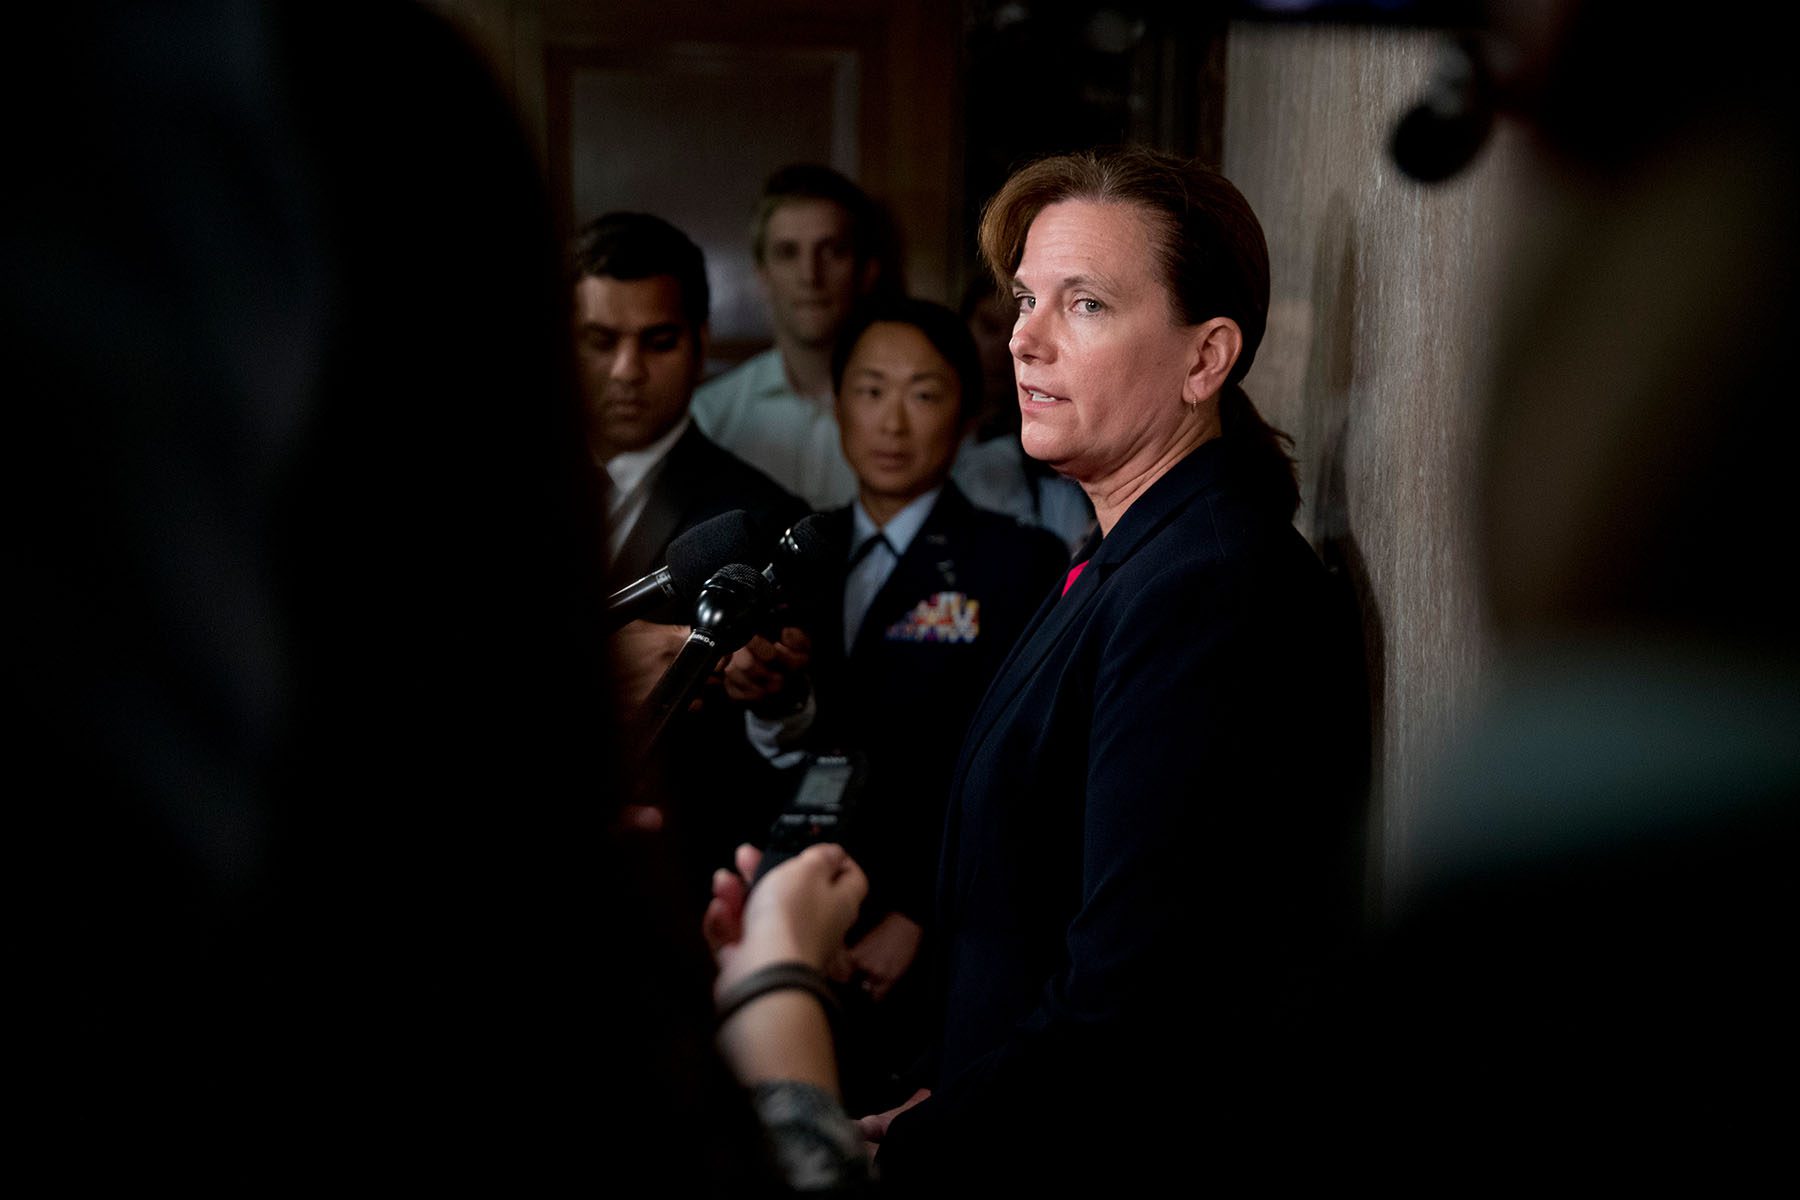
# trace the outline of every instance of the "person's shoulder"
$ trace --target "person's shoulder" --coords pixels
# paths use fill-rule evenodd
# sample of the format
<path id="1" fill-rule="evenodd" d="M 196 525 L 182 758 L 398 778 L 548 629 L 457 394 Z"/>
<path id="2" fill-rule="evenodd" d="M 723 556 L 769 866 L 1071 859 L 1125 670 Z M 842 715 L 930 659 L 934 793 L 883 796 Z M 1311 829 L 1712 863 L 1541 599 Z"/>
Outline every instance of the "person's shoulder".
<path id="1" fill-rule="evenodd" d="M 1106 607 L 1128 620 L 1156 620 L 1162 613 L 1184 613 L 1193 621 L 1230 618 L 1260 624 L 1317 608 L 1327 588 L 1325 568 L 1304 536 L 1290 522 L 1265 511 L 1247 512 L 1200 500 L 1176 516 L 1119 567 L 1107 590 Z"/>
<path id="2" fill-rule="evenodd" d="M 700 413 L 726 405 L 766 389 L 770 384 L 771 377 L 779 378 L 781 367 L 778 348 L 770 348 L 751 357 L 711 378 L 696 388 L 692 400 L 694 411 Z"/>
<path id="3" fill-rule="evenodd" d="M 1036 559 L 1049 558 L 1060 560 L 1068 558 L 1069 550 L 1055 534 L 1007 514 L 971 506 L 971 529 L 975 537 L 1019 557 Z"/>
<path id="4" fill-rule="evenodd" d="M 680 471 L 713 500 L 725 503 L 725 509 L 740 507 L 789 522 L 809 512 L 809 507 L 763 472 L 714 441 L 696 425 L 691 427 L 678 444 Z M 671 466 L 677 461 L 672 455 Z"/>
<path id="5" fill-rule="evenodd" d="M 981 441 L 970 441 L 960 447 L 952 471 L 958 478 L 995 479 L 1011 484 L 1013 477 L 1023 473 L 1016 438 L 999 437 Z"/>
<path id="6" fill-rule="evenodd" d="M 1069 551 L 1060 538 L 1044 529 L 1021 521 L 1011 515 L 986 509 L 972 503 L 958 492 L 952 499 L 961 537 L 975 553 L 978 564 L 1002 574 L 1023 574 L 1032 578 L 1055 575 L 1066 569 Z"/>
<path id="7" fill-rule="evenodd" d="M 1299 563 L 1309 560 L 1316 566 L 1316 555 L 1290 518 L 1265 507 L 1236 504 L 1215 495 L 1202 495 L 1172 517 L 1143 543 L 1134 558 L 1161 561 L 1171 567 L 1200 570 L 1274 562 Z"/>

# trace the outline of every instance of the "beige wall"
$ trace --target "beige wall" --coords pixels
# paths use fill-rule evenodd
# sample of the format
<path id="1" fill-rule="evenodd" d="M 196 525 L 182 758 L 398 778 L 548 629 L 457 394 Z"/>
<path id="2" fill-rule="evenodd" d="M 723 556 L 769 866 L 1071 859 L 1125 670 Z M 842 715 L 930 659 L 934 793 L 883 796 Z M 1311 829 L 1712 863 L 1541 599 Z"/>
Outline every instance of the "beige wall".
<path id="1" fill-rule="evenodd" d="M 1268 234 L 1274 279 L 1269 333 L 1246 386 L 1270 420 L 1295 434 L 1303 473 L 1301 526 L 1330 563 L 1349 574 L 1361 595 L 1371 658 L 1376 731 L 1375 864 L 1389 896 L 1405 877 L 1411 827 L 1440 751 L 1473 712 L 1490 654 L 1474 573 L 1469 488 L 1499 281 L 1504 201 L 1519 156 L 1503 137 L 1491 143 L 1469 171 L 1435 188 L 1413 184 L 1390 164 L 1384 147 L 1395 118 L 1416 99 L 1434 59 L 1436 42 L 1424 35 L 1390 30 L 1233 26 L 1228 44 L 1224 168 L 1256 207 Z"/>
<path id="2" fill-rule="evenodd" d="M 906 279 L 914 294 L 954 301 L 961 275 L 960 188 L 962 153 L 958 72 L 962 27 L 958 0 L 762 0 L 758 3 L 721 3 L 716 0 L 423 0 L 457 24 L 491 61 L 547 167 L 554 159 L 549 142 L 556 133 L 548 60 L 553 54 L 600 50 L 649 55 L 699 47 L 810 47 L 840 49 L 855 58 L 858 78 L 857 154 L 850 173 L 890 207 L 902 229 Z M 704 172 L 696 168 L 697 186 L 704 186 Z M 783 114 L 770 111 L 769 121 L 779 123 Z"/>

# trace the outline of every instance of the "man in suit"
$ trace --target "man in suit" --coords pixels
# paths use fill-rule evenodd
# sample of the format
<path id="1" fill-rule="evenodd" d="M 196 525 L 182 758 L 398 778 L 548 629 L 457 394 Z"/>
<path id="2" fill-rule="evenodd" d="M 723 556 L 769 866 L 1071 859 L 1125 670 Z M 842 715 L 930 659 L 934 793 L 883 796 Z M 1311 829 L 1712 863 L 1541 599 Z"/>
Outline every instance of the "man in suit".
<path id="1" fill-rule="evenodd" d="M 853 1098 L 881 1104 L 887 1075 L 917 1048 L 924 1024 L 908 969 L 918 957 L 932 907 L 947 788 L 969 718 L 1006 652 L 1066 565 L 1066 551 L 1056 536 L 973 506 L 948 476 L 982 396 L 979 356 L 965 326 L 951 310 L 920 300 L 884 300 L 854 318 L 833 364 L 843 450 L 859 481 L 856 503 L 824 514 L 822 530 L 842 566 L 807 617 L 811 653 L 805 686 L 777 681 L 800 662 L 791 647 L 755 642 L 736 657 L 726 683 L 768 715 L 771 696 L 787 695 L 795 712 L 786 722 L 752 719 L 752 739 L 779 761 L 785 751 L 857 751 L 867 759 L 867 782 L 844 841 L 870 877 L 871 893 L 851 937 L 850 958 L 865 1020 L 852 1022 L 846 1087 Z"/>
<path id="2" fill-rule="evenodd" d="M 805 512 L 802 504 L 762 473 L 713 443 L 693 424 L 688 412 L 705 357 L 709 295 L 702 252 L 684 233 L 650 214 L 614 212 L 593 221 L 578 234 L 573 251 L 575 335 L 592 452 L 607 476 L 608 577 L 622 585 L 662 565 L 669 541 L 705 519 L 739 507 L 785 524 Z"/>
<path id="3" fill-rule="evenodd" d="M 702 521 L 734 509 L 747 510 L 778 530 L 806 513 L 800 501 L 704 436 L 689 417 L 690 402 L 704 362 L 709 294 L 702 252 L 681 230 L 650 214 L 614 211 L 583 227 L 572 248 L 574 335 L 591 452 L 605 477 L 607 579 L 616 589 L 663 565 L 670 541 Z M 694 875 L 703 880 L 739 840 L 756 835 L 766 824 L 766 806 L 742 802 L 745 777 L 754 782 L 766 770 L 745 744 L 736 713 L 714 711 L 678 721 L 668 734 L 661 787 L 650 790 L 669 802 Z M 685 643 L 691 614 L 671 605 L 619 631 L 613 646 L 623 704 L 628 713 L 648 692 Z M 711 708 L 727 707 L 714 690 Z"/>

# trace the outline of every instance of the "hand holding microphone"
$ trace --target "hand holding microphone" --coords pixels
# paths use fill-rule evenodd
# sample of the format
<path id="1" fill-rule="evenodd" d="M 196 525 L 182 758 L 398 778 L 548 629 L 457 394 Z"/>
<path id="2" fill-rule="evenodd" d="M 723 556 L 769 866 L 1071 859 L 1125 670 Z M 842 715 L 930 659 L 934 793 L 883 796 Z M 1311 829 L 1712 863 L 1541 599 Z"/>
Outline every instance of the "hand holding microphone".
<path id="1" fill-rule="evenodd" d="M 779 604 L 810 589 L 822 578 L 832 556 L 825 538 L 818 532 L 816 517 L 806 517 L 785 532 L 777 542 L 769 565 L 760 572 L 744 563 L 728 563 L 712 572 L 698 591 L 693 628 L 679 654 L 651 692 L 641 716 L 639 744 L 644 753 L 657 743 L 670 720 L 698 691 L 715 662 L 744 646 L 758 626 Z"/>

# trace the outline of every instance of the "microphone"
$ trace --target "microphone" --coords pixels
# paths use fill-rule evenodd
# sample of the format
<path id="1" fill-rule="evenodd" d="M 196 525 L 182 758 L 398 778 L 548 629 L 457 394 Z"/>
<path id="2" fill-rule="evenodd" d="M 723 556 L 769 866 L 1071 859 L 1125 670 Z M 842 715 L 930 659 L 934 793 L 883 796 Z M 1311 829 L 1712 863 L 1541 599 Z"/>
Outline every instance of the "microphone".
<path id="1" fill-rule="evenodd" d="M 793 524 L 777 541 L 769 564 L 762 572 L 736 561 L 715 569 L 699 590 L 692 631 L 674 661 L 654 687 L 640 715 L 638 751 L 647 755 L 661 737 L 672 718 L 690 702 L 719 658 L 729 655 L 748 642 L 758 623 L 781 602 L 815 586 L 835 565 L 830 540 L 821 531 L 822 519 L 814 513 Z M 671 569 L 676 564 L 675 544 L 670 545 Z"/>
<path id="2" fill-rule="evenodd" d="M 768 552 L 769 538 L 763 526 L 742 509 L 727 512 L 699 523 L 670 542 L 667 551 L 667 564 L 610 595 L 605 608 L 608 632 L 655 612 L 671 601 L 685 608 L 695 600 L 707 578 L 727 564 L 756 560 Z"/>
<path id="3" fill-rule="evenodd" d="M 825 577 L 836 564 L 832 546 L 822 530 L 826 519 L 819 514 L 812 514 L 795 523 L 777 539 L 771 563 L 761 573 L 772 589 L 776 601 L 789 601 L 799 594 L 809 591 Z"/>
<path id="4" fill-rule="evenodd" d="M 659 740 L 673 715 L 687 706 L 719 658 L 731 654 L 748 642 L 755 623 L 773 599 L 773 586 L 765 574 L 739 562 L 720 567 L 701 586 L 691 633 L 674 661 L 657 682 L 640 717 L 639 753 L 647 753 Z"/>

